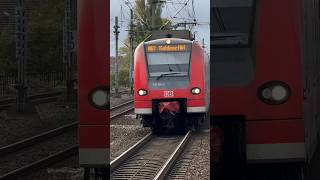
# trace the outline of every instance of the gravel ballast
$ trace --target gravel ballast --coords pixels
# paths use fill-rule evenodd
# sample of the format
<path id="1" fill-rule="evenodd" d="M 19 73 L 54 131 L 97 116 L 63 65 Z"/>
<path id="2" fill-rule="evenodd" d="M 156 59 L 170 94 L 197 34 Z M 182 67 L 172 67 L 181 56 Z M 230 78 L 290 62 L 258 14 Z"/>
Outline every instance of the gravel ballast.
<path id="1" fill-rule="evenodd" d="M 211 132 L 208 131 L 204 132 L 200 132 L 199 134 L 195 135 L 193 142 L 194 144 L 197 148 L 195 152 L 195 154 L 190 164 L 186 174 L 185 179 L 189 179 L 191 180 L 195 179 L 208 180 L 210 179 L 210 133 Z"/>
<path id="2" fill-rule="evenodd" d="M 150 129 L 146 128 L 142 128 L 141 126 L 133 125 L 111 125 L 110 129 L 111 137 L 110 135 L 111 144 L 110 142 L 111 152 L 110 157 L 111 161 L 129 148 L 141 139 L 150 132 Z"/>

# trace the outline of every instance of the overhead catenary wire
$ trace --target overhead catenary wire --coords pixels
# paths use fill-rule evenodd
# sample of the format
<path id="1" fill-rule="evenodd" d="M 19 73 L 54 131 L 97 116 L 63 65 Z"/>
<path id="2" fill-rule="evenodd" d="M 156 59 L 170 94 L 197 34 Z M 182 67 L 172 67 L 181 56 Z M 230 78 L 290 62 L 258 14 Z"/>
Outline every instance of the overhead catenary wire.
<path id="1" fill-rule="evenodd" d="M 190 0 L 186 0 L 185 2 L 180 1 L 182 0 L 175 1 L 171 0 L 167 0 L 166 3 L 165 10 L 166 8 L 166 15 L 167 15 L 166 19 L 171 22 L 175 22 L 174 19 L 178 19 L 184 21 L 191 21 L 196 22 L 195 16 L 194 5 L 194 0 L 192 0 L 191 6 L 191 10 L 190 9 L 189 4 L 190 6 Z M 138 18 L 140 22 L 148 28 L 150 28 L 150 25 L 146 22 L 144 18 L 137 14 L 135 14 L 135 17 Z M 133 3 L 129 0 L 122 0 L 126 5 L 129 9 L 134 9 L 134 7 Z M 122 26 L 123 28 L 122 23 L 129 23 L 127 20 L 127 16 L 124 16 L 124 14 L 122 11 L 122 15 L 125 20 L 121 19 L 121 28 Z M 166 26 L 169 22 L 164 22 L 160 29 Z M 176 13 L 172 16 L 169 12 L 170 11 L 172 11 Z M 169 11 L 169 8 L 169 7 L 167 3 L 173 4 L 172 5 Z M 188 24 L 190 31 L 193 26 L 189 25 Z M 186 13 L 182 13 L 182 11 L 184 12 Z M 190 12 L 191 11 L 192 11 L 192 13 Z M 179 4 L 179 8 L 178 6 Z"/>
<path id="2" fill-rule="evenodd" d="M 162 9 L 163 11 L 162 17 L 168 21 L 163 22 L 161 27 L 158 29 L 162 29 L 169 24 L 175 25 L 176 24 L 181 23 L 181 24 L 185 23 L 186 24 L 181 27 L 192 31 L 195 26 L 209 26 L 210 22 L 197 22 L 196 12 L 195 7 L 195 0 L 166 0 Z M 135 9 L 135 0 L 121 0 L 125 6 L 121 5 L 120 19 L 119 24 L 122 30 L 124 27 L 130 33 L 128 29 L 131 29 L 127 26 L 131 23 L 128 21 L 129 13 L 128 9 Z M 146 22 L 146 19 L 142 17 L 138 14 L 134 12 L 134 18 L 144 25 L 146 29 L 150 29 L 150 22 Z M 149 30 L 135 30 L 135 33 L 146 33 L 148 34 L 152 32 Z M 124 42 L 118 41 L 122 44 L 126 46 Z"/>
<path id="3" fill-rule="evenodd" d="M 165 7 L 168 21 L 178 23 L 186 23 L 186 28 L 187 26 L 190 31 L 195 26 L 197 21 L 195 15 L 194 5 L 194 1 L 192 0 L 191 4 L 190 5 L 190 0 L 185 0 L 187 1 L 183 2 L 180 0 L 175 1 L 171 1 L 167 0 L 166 7 Z M 171 12 L 175 12 L 174 16 L 170 14 L 169 11 Z M 163 23 L 165 24 L 169 23 L 167 22 Z M 172 5 L 167 5 L 170 4 Z"/>
<path id="4" fill-rule="evenodd" d="M 192 17 L 192 15 L 190 13 L 189 8 L 183 8 L 188 15 L 188 17 Z M 188 6 L 188 3 L 183 4 L 186 6 Z M 182 2 L 180 0 L 177 1 Z"/>

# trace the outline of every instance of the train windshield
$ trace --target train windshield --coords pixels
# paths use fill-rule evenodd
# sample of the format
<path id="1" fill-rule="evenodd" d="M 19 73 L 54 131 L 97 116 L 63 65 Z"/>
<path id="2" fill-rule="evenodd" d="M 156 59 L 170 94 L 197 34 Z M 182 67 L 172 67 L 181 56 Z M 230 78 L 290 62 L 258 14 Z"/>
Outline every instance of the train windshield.
<path id="1" fill-rule="evenodd" d="M 189 68 L 191 52 L 191 44 L 165 44 L 167 45 L 159 44 L 155 45 L 146 45 L 146 53 L 149 82 L 149 86 L 153 88 L 169 88 L 186 87 L 189 82 Z"/>
<path id="2" fill-rule="evenodd" d="M 252 26 L 254 18 L 253 19 L 254 4 L 254 0 L 213 0 L 213 10 L 211 14 L 213 21 L 213 46 L 231 46 L 238 47 L 247 46 L 250 42 Z"/>
<path id="3" fill-rule="evenodd" d="M 149 77 L 157 77 L 158 79 L 162 77 L 169 76 L 188 76 L 189 68 L 189 66 L 190 52 L 160 52 L 156 53 L 147 53 Z"/>

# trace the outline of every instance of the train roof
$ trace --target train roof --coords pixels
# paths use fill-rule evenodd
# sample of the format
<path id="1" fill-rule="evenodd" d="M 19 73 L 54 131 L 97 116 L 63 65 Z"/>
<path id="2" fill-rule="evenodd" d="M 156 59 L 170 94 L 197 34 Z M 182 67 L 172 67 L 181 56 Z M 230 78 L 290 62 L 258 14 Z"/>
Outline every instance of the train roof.
<path id="1" fill-rule="evenodd" d="M 164 42 L 171 41 L 167 44 L 171 43 L 169 44 L 188 44 L 193 42 L 194 41 L 184 39 L 176 38 L 160 38 L 162 39 L 157 39 L 145 42 L 145 44 L 164 44 Z"/>
<path id="2" fill-rule="evenodd" d="M 146 41 L 150 41 L 158 39 L 167 38 L 176 38 L 190 40 L 194 40 L 194 38 L 191 32 L 192 31 L 186 30 L 154 30 L 156 31 L 152 31 L 152 33 L 146 40 Z"/>

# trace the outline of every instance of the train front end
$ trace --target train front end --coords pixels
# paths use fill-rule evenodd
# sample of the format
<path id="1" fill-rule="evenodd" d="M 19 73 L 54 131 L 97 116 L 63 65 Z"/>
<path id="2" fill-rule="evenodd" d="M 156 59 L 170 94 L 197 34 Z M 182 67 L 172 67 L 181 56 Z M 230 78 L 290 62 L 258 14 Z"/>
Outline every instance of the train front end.
<path id="1" fill-rule="evenodd" d="M 141 43 L 136 49 L 134 63 L 134 91 L 135 89 L 134 99 L 135 113 L 140 116 L 144 126 L 152 127 L 155 132 L 161 132 L 165 129 L 178 129 L 195 128 L 203 118 L 208 109 L 209 102 L 207 96 L 209 95 L 207 91 L 206 80 L 206 63 L 209 63 L 208 58 L 206 58 L 203 50 L 199 44 L 193 41 L 175 38 L 164 38 Z"/>

